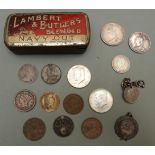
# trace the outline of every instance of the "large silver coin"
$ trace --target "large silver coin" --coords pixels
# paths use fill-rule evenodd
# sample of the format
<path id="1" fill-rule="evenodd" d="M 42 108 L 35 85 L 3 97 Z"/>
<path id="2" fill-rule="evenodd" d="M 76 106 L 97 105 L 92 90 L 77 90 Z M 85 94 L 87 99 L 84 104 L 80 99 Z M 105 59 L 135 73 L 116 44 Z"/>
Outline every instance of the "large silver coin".
<path id="1" fill-rule="evenodd" d="M 147 52 L 150 48 L 151 44 L 150 37 L 146 34 L 142 32 L 136 32 L 132 34 L 129 39 L 129 45 L 130 47 L 134 52 L 142 54 L 143 53 Z"/>
<path id="2" fill-rule="evenodd" d="M 119 45 L 123 40 L 124 35 L 124 31 L 123 29 L 119 24 L 115 23 L 108 23 L 104 25 L 101 31 L 101 35 L 102 41 L 106 43 L 108 45 L 113 45 L 111 46 Z"/>
<path id="3" fill-rule="evenodd" d="M 119 73 L 123 73 L 127 72 L 130 68 L 130 62 L 129 58 L 123 55 L 118 55 L 114 57 L 112 61 L 112 67 L 115 71 Z"/>
<path id="4" fill-rule="evenodd" d="M 34 66 L 30 64 L 25 64 L 22 66 L 21 67 L 18 71 L 18 76 L 21 81 L 28 83 L 32 83 L 37 79 L 38 75 L 38 71 L 35 66 Z"/>
<path id="5" fill-rule="evenodd" d="M 113 104 L 113 99 L 112 94 L 108 91 L 104 89 L 98 89 L 94 90 L 90 95 L 89 98 L 89 103 L 91 108 L 95 111 L 99 113 L 103 113 L 106 112 L 111 109 L 111 108 Z"/>
<path id="6" fill-rule="evenodd" d="M 68 72 L 67 79 L 68 77 L 68 81 L 73 87 L 78 88 L 82 88 L 88 85 L 91 79 L 91 74 L 88 68 L 82 65 L 76 65 L 71 68 L 70 69 Z"/>

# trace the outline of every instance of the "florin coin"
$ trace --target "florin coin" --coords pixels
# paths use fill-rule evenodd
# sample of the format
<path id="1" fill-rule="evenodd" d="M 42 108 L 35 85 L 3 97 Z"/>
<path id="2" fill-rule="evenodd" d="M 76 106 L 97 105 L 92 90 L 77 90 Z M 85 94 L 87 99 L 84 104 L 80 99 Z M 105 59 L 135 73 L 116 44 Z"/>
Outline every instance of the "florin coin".
<path id="1" fill-rule="evenodd" d="M 21 90 L 23 91 L 19 91 L 16 95 L 14 99 L 14 103 L 15 105 L 20 111 L 27 112 L 33 109 L 36 104 L 36 98 L 35 94 L 31 91 L 27 90 Z"/>
<path id="2" fill-rule="evenodd" d="M 60 116 L 54 121 L 53 128 L 56 134 L 61 137 L 65 137 L 69 136 L 72 132 L 74 128 L 74 126 L 73 121 L 68 117 L 63 115 L 61 116 Z"/>
<path id="3" fill-rule="evenodd" d="M 84 105 L 83 100 L 84 99 L 80 98 L 82 97 L 76 94 L 69 94 L 69 95 L 65 97 L 63 104 L 64 108 L 66 111 L 67 112 L 71 114 L 77 114 L 81 112 L 83 108 Z"/>
<path id="4" fill-rule="evenodd" d="M 82 124 L 81 129 L 84 136 L 90 139 L 94 139 L 100 136 L 102 132 L 102 125 L 100 121 L 98 119 L 94 118 L 89 118 L 85 120 L 84 121 Z"/>
<path id="5" fill-rule="evenodd" d="M 38 71 L 35 66 L 34 66 L 30 64 L 25 64 L 22 66 L 21 67 L 18 71 L 18 76 L 21 81 L 28 83 L 32 83 L 37 79 L 38 75 Z"/>
<path id="6" fill-rule="evenodd" d="M 59 67 L 57 65 L 53 64 L 49 64 L 45 66 L 44 66 L 41 73 L 41 76 L 44 82 L 48 84 L 54 84 L 58 82 L 60 80 L 61 76 L 61 71 Z"/>
<path id="7" fill-rule="evenodd" d="M 108 23 L 104 25 L 101 31 L 101 35 L 102 41 L 106 43 L 108 45 L 113 45 L 111 46 L 119 45 L 123 40 L 124 35 L 124 31 L 123 29 L 119 24 L 115 23 Z"/>
<path id="8" fill-rule="evenodd" d="M 122 74 L 127 72 L 130 68 L 130 62 L 129 58 L 123 55 L 118 55 L 114 57 L 112 61 L 112 68 L 117 72 Z"/>
<path id="9" fill-rule="evenodd" d="M 23 132 L 26 138 L 32 141 L 36 141 L 40 139 L 44 136 L 46 131 L 46 127 L 44 123 L 41 119 L 37 118 L 32 118 L 28 120 L 27 120 L 24 125 L 23 128 Z"/>
<path id="10" fill-rule="evenodd" d="M 40 100 L 41 106 L 44 111 L 48 112 L 52 112 L 56 110 L 57 110 L 58 107 L 60 103 L 60 100 L 57 94 L 53 92 L 48 92 L 44 93 Z"/>
<path id="11" fill-rule="evenodd" d="M 67 79 L 68 77 L 68 81 L 73 87 L 78 88 L 82 88 L 88 85 L 91 79 L 91 74 L 88 68 L 82 65 L 76 65 L 71 68 L 70 69 L 68 72 Z"/>
<path id="12" fill-rule="evenodd" d="M 147 52 L 150 48 L 151 44 L 150 37 L 146 34 L 142 32 L 136 32 L 132 34 L 129 39 L 129 45 L 130 47 L 134 52 L 142 54 L 143 53 Z"/>
<path id="13" fill-rule="evenodd" d="M 106 112 L 111 109 L 111 108 L 113 104 L 113 98 L 110 92 L 104 89 L 97 89 L 95 90 L 90 94 L 89 99 L 89 103 L 91 108 L 95 111 L 99 113 L 103 113 Z"/>

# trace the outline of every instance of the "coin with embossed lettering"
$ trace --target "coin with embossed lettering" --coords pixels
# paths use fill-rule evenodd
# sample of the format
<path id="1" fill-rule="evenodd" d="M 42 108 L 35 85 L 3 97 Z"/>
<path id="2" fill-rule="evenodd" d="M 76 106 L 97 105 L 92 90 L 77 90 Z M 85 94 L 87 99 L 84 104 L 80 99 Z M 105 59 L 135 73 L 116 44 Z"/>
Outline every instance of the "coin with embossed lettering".
<path id="1" fill-rule="evenodd" d="M 34 65 L 29 64 L 26 64 L 22 65 L 18 71 L 18 76 L 21 81 L 28 83 L 32 83 L 37 79 L 38 75 L 38 71 Z"/>
<path id="2" fill-rule="evenodd" d="M 28 120 L 27 120 L 24 125 L 23 128 L 23 132 L 25 137 L 30 140 L 32 141 L 36 141 L 39 140 L 45 135 L 46 129 L 45 123 L 40 119 L 38 118 L 32 118 Z"/>
<path id="3" fill-rule="evenodd" d="M 106 43 L 107 45 L 116 46 L 114 45 L 119 45 L 123 40 L 124 34 L 124 30 L 119 24 L 115 23 L 108 23 L 104 25 L 101 31 L 101 37 L 102 41 Z"/>
<path id="4" fill-rule="evenodd" d="M 113 99 L 112 94 L 108 91 L 104 89 L 100 88 L 95 90 L 90 94 L 89 98 L 89 102 L 90 106 L 95 112 L 102 113 L 106 112 L 110 110 L 113 104 Z"/>
<path id="5" fill-rule="evenodd" d="M 112 68 L 117 72 L 122 74 L 127 72 L 130 68 L 130 62 L 129 58 L 123 55 L 118 55 L 114 57 L 112 61 Z"/>
<path id="6" fill-rule="evenodd" d="M 81 88 L 86 87 L 89 83 L 91 79 L 91 74 L 89 70 L 86 66 L 80 65 L 77 65 L 73 66 L 73 67 L 69 69 L 67 77 L 68 78 L 68 82 L 74 87 L 77 88 Z"/>
<path id="7" fill-rule="evenodd" d="M 142 54 L 142 53 L 146 53 L 150 48 L 151 44 L 150 37 L 146 34 L 142 32 L 136 32 L 132 34 L 129 39 L 129 45 L 130 47 L 134 52 Z"/>
<path id="8" fill-rule="evenodd" d="M 32 91 L 28 90 L 21 90 L 23 91 L 19 91 L 16 95 L 14 99 L 14 103 L 18 110 L 25 112 L 27 112 L 31 110 L 35 107 L 36 103 L 36 97 L 34 93 Z"/>
<path id="9" fill-rule="evenodd" d="M 57 65 L 53 64 L 49 64 L 45 66 L 44 66 L 41 73 L 41 76 L 44 82 L 48 84 L 54 84 L 58 82 L 60 80 L 61 76 L 61 71 L 59 67 Z"/>

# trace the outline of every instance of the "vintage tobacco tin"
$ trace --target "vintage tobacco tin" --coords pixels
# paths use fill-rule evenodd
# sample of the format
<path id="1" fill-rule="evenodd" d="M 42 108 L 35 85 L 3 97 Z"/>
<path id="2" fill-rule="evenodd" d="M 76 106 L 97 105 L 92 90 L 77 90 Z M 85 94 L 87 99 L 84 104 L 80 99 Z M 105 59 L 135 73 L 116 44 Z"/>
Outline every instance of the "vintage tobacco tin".
<path id="1" fill-rule="evenodd" d="M 12 14 L 8 17 L 5 28 L 4 39 L 6 46 L 16 54 L 53 54 L 66 53 L 70 54 L 79 53 L 83 53 L 87 47 L 89 43 L 90 39 L 90 26 L 88 16 L 84 13 L 38 13 L 22 14 Z"/>

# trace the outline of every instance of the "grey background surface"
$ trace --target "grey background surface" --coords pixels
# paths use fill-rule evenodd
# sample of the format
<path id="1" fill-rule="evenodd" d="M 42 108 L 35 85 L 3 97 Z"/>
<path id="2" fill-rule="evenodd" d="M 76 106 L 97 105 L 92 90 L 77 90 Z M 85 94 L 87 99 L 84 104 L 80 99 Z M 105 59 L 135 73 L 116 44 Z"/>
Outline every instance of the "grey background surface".
<path id="1" fill-rule="evenodd" d="M 154 122 L 155 114 L 155 104 L 154 100 L 155 96 L 154 94 L 155 86 L 154 82 L 155 78 L 155 73 L 154 69 L 155 63 L 155 30 L 154 32 L 155 24 L 155 10 L 0 10 L 0 145 L 155 145 L 155 120 Z M 80 55 L 37 55 L 29 56 L 31 55 L 21 56 L 15 55 L 6 48 L 3 42 L 3 34 L 5 22 L 6 19 L 9 14 L 19 12 L 51 12 L 54 11 L 82 11 L 88 14 L 91 26 L 91 40 L 87 50 L 84 54 Z M 57 84 L 51 85 L 47 85 L 41 80 L 40 73 L 36 82 L 32 84 L 26 84 L 20 81 L 17 76 L 17 72 L 21 65 L 26 63 L 34 64 L 40 72 L 43 66 L 49 63 L 57 64 L 62 69 L 62 78 Z M 133 139 L 126 142 L 119 139 L 114 132 L 114 125 L 115 121 L 118 117 L 127 113 L 127 112 L 131 112 L 139 124 L 139 131 L 137 136 Z M 112 109 L 106 113 L 102 114 L 99 114 L 92 111 L 89 106 L 88 101 L 89 94 L 96 88 L 104 88 L 110 91 L 114 98 L 114 103 Z M 103 25 L 108 22 L 116 22 L 122 25 L 125 30 L 125 37 L 123 42 L 121 45 L 114 47 L 109 47 L 102 42 L 100 38 L 100 31 Z M 82 89 L 77 89 L 70 86 L 67 80 L 67 73 L 70 67 L 77 64 L 82 64 L 86 66 L 90 69 L 92 76 L 91 83 L 86 87 Z M 140 90 L 140 95 L 137 103 L 132 105 L 125 103 L 122 98 L 122 91 L 120 85 L 121 82 L 124 77 L 129 77 L 133 80 L 137 80 L 141 79 L 145 81 L 146 85 L 146 88 Z M 40 141 L 32 142 L 26 139 L 23 134 L 22 129 L 24 122 L 31 117 L 38 117 L 45 121 L 47 129 L 45 136 Z M 131 51 L 128 45 L 128 36 L 135 31 L 141 31 L 146 33 L 150 36 L 152 43 L 150 51 L 142 56 Z M 20 89 L 28 89 L 34 91 L 37 96 L 37 105 L 32 111 L 25 113 L 17 110 L 13 103 L 13 98 Z M 103 123 L 103 133 L 98 139 L 92 140 L 86 139 L 81 133 L 81 122 L 88 117 L 96 117 Z M 75 127 L 73 132 L 69 137 L 63 138 L 57 136 L 54 132 L 52 126 L 54 119 L 63 114 L 69 116 L 74 121 Z M 76 93 L 82 96 L 85 103 L 83 111 L 77 115 L 71 115 L 66 113 L 63 108 L 63 98 L 70 93 Z M 50 90 L 55 92 L 59 95 L 61 102 L 59 109 L 55 112 L 49 113 L 44 112 L 40 107 L 39 100 L 41 95 L 45 92 Z M 111 67 L 111 62 L 113 57 L 119 54 L 123 54 L 129 57 L 131 62 L 131 67 L 130 71 L 122 75 L 122 74 L 115 73 Z"/>

